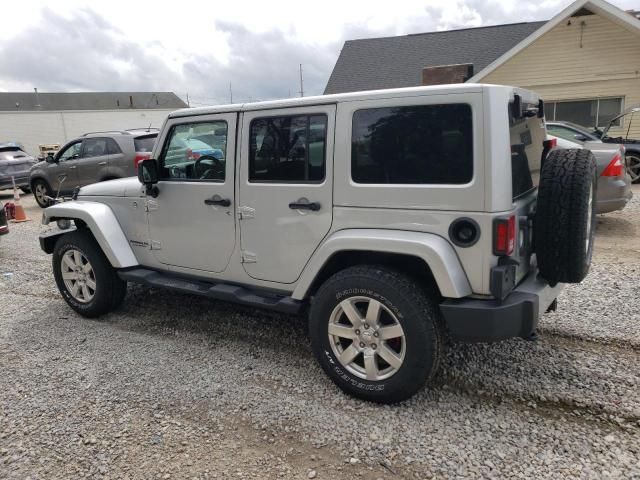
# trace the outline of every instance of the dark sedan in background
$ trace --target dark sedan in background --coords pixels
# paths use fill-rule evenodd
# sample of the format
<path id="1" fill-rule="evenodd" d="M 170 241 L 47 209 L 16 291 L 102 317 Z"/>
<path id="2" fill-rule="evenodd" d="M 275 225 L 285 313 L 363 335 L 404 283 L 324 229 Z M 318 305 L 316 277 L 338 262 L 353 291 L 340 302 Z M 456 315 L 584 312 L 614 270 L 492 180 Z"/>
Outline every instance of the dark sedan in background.
<path id="1" fill-rule="evenodd" d="M 29 192 L 29 172 L 32 166 L 38 163 L 34 158 L 25 152 L 20 144 L 15 142 L 9 142 L 7 143 L 0 143 L 0 190 L 13 188 L 12 176 L 14 178 L 16 186 L 20 188 L 25 192 Z"/>

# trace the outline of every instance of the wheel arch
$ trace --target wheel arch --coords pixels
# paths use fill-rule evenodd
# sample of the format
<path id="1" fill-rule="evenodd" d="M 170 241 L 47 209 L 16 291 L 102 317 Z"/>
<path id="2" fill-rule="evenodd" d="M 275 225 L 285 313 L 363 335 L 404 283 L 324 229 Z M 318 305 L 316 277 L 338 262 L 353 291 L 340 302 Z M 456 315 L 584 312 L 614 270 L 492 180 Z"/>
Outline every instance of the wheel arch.
<path id="1" fill-rule="evenodd" d="M 448 298 L 460 298 L 471 294 L 472 290 L 463 268 L 453 248 L 448 241 L 437 235 L 427 233 L 377 229 L 349 229 L 334 233 L 316 250 L 306 266 L 291 297 L 298 300 L 308 298 L 325 280 L 338 271 L 357 264 L 383 264 L 403 271 L 426 282 L 435 282 L 441 296 Z"/>
<path id="2" fill-rule="evenodd" d="M 102 203 L 81 201 L 82 202 L 66 202 L 46 208 L 43 212 L 43 223 L 47 224 L 60 219 L 72 219 L 79 228 L 87 228 L 91 233 L 109 261 L 114 268 L 123 268 L 135 266 L 139 264 L 113 212 L 110 207 Z M 55 231 L 40 236 L 41 247 L 48 253 L 47 251 L 60 235 L 64 235 L 67 231 Z"/>

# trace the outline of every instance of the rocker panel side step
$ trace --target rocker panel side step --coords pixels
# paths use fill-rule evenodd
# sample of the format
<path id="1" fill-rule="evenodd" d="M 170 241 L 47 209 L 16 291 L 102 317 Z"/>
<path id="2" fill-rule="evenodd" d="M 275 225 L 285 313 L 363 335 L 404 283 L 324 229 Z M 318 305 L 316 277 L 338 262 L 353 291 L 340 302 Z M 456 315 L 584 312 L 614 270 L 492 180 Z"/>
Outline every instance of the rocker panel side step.
<path id="1" fill-rule="evenodd" d="M 266 294 L 237 285 L 231 284 L 210 282 L 197 279 L 191 279 L 171 274 L 143 268 L 134 268 L 118 271 L 119 277 L 126 281 L 156 287 L 165 288 L 225 301 L 292 314 L 296 314 L 300 312 L 303 303 L 288 296 L 281 296 L 270 293 Z"/>

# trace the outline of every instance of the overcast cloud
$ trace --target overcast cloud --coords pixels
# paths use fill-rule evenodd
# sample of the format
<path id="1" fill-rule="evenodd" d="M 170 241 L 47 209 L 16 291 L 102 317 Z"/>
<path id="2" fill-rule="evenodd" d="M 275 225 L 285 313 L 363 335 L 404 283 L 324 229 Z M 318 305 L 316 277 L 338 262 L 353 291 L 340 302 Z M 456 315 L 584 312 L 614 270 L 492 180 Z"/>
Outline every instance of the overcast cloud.
<path id="1" fill-rule="evenodd" d="M 230 83 L 235 101 L 279 98 L 299 95 L 298 64 L 303 63 L 305 95 L 321 94 L 345 39 L 393 35 L 525 21 L 548 19 L 569 4 L 566 0 L 462 0 L 398 1 L 377 5 L 371 2 L 329 0 L 319 3 L 292 1 L 252 3 L 241 0 L 225 5 L 204 0 L 176 3 L 127 2 L 116 0 L 107 3 L 66 0 L 56 2 L 55 11 L 43 0 L 34 0 L 11 6 L 12 20 L 0 34 L 0 91 L 27 91 L 37 86 L 40 91 L 174 91 L 184 99 L 188 92 L 192 105 L 228 103 Z M 627 9 L 639 6 L 632 0 L 618 0 L 615 5 Z"/>

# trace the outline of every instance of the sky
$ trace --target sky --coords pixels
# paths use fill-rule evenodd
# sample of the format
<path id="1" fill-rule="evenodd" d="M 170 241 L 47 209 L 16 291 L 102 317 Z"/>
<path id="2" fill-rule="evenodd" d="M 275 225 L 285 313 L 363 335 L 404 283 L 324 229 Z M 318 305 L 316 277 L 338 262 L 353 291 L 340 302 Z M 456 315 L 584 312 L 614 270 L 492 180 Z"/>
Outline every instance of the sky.
<path id="1" fill-rule="evenodd" d="M 299 67 L 302 63 L 304 96 L 322 93 L 345 40 L 549 19 L 569 4 L 567 0 L 390 0 L 255 1 L 185 0 L 181 2 L 58 0 L 8 0 L 0 32 L 0 91 L 32 91 L 35 86 L 41 92 L 64 91 L 173 91 L 194 106 L 228 103 L 232 94 L 234 103 L 299 96 Z M 614 0 L 613 4 L 624 9 L 640 9 L 640 0 Z"/>

